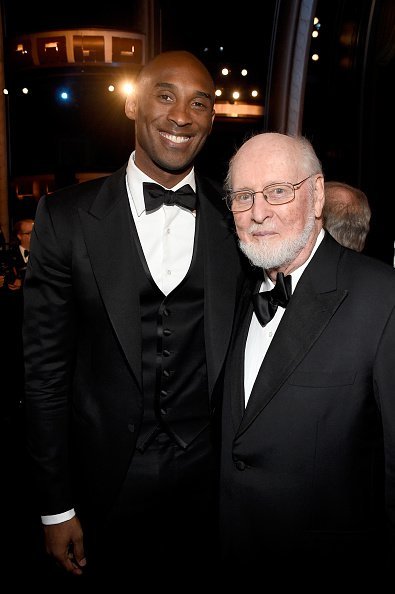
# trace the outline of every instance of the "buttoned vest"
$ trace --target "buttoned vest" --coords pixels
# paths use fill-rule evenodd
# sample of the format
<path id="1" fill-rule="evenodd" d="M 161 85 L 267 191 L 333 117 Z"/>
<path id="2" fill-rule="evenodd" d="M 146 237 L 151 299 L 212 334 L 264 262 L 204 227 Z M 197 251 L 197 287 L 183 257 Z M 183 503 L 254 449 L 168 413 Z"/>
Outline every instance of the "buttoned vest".
<path id="1" fill-rule="evenodd" d="M 179 285 L 167 297 L 162 293 L 151 276 L 134 225 L 132 225 L 139 258 L 136 259 L 136 284 L 139 288 L 140 299 L 142 341 L 142 364 L 144 413 L 142 426 L 137 444 L 138 449 L 144 451 L 159 432 L 166 432 L 180 447 L 185 448 L 209 425 L 210 413 L 204 337 L 204 240 L 199 234 L 199 225 L 197 224 L 193 256 L 189 270 Z"/>

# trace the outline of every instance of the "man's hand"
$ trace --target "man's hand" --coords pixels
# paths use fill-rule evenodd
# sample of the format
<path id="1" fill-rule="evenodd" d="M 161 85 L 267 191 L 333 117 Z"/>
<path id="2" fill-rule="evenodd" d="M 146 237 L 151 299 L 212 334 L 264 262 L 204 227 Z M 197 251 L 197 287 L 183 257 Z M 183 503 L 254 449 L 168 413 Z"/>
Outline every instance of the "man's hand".
<path id="1" fill-rule="evenodd" d="M 19 278 L 15 278 L 14 282 L 8 284 L 8 289 L 12 291 L 19 290 L 22 288 L 22 280 Z"/>
<path id="2" fill-rule="evenodd" d="M 57 563 L 63 567 L 67 571 L 75 575 L 82 575 L 82 569 L 86 564 L 83 543 L 83 532 L 78 518 L 75 516 L 69 520 L 56 524 L 43 526 L 44 530 L 46 549 L 47 553 L 55 559 Z"/>

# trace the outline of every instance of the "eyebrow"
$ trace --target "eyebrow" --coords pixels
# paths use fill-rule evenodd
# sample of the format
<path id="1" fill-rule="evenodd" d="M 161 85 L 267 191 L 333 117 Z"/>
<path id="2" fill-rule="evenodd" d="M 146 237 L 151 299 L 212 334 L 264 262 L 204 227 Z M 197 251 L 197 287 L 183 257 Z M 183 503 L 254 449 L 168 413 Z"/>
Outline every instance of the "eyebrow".
<path id="1" fill-rule="evenodd" d="M 160 83 L 156 83 L 155 87 L 159 89 L 165 89 L 172 90 L 174 93 L 178 86 L 172 83 L 164 82 L 158 82 Z M 211 94 L 198 90 L 194 91 L 194 96 L 199 97 L 208 98 L 206 99 L 212 100 L 213 99 Z"/>

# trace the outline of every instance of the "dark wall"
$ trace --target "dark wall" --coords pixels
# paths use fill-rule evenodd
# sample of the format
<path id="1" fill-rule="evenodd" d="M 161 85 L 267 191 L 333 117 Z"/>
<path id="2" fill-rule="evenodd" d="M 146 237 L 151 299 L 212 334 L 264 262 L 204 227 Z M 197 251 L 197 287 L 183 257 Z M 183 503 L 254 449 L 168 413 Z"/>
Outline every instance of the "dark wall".
<path id="1" fill-rule="evenodd" d="M 312 44 L 312 51 L 319 51 L 320 59 L 318 63 L 309 62 L 306 88 L 303 125 L 305 134 L 312 140 L 322 161 L 327 179 L 341 180 L 360 188 L 366 193 L 372 210 L 371 228 L 364 251 L 393 265 L 395 230 L 394 219 L 395 213 L 393 191 L 388 185 L 388 176 L 393 164 L 393 150 L 387 148 L 395 134 L 394 106 L 395 102 L 395 3 L 391 0 L 334 0 L 330 3 L 325 0 L 317 2 L 317 13 L 323 23 L 318 40 Z"/>

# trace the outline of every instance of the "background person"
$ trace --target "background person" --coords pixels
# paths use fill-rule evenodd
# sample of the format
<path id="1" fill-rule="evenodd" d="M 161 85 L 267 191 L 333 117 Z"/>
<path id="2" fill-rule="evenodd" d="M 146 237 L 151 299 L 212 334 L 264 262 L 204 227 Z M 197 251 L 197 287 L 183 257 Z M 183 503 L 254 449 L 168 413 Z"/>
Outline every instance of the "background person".
<path id="1" fill-rule="evenodd" d="M 361 190 L 342 182 L 334 181 L 326 181 L 324 186 L 325 188 L 325 201 L 323 211 L 323 225 L 339 243 L 345 246 L 360 252 L 364 249 L 367 235 L 370 227 L 371 211 L 366 194 Z"/>
<path id="2" fill-rule="evenodd" d="M 22 335 L 23 311 L 23 284 L 29 255 L 30 239 L 34 223 L 34 219 L 26 218 L 16 221 L 13 227 L 11 241 L 7 249 L 3 249 L 1 266 L 4 280 L 1 295 L 2 333 L 4 340 L 1 359 L 2 395 L 2 415 L 7 425 L 19 435 L 19 424 L 23 417 L 22 413 L 24 398 L 24 365 Z"/>
<path id="3" fill-rule="evenodd" d="M 211 423 L 216 402 L 216 388 L 230 337 L 240 268 L 240 254 L 218 189 L 194 169 L 194 161 L 210 133 L 214 116 L 214 84 L 205 66 L 189 52 L 163 52 L 144 67 L 138 78 L 136 95 L 126 98 L 126 115 L 135 121 L 136 145 L 127 165 L 107 178 L 85 183 L 43 197 L 38 205 L 25 288 L 25 340 L 28 441 L 34 468 L 48 552 L 71 574 L 89 573 L 116 579 L 121 573 L 132 577 L 146 569 L 151 583 L 162 579 L 161 569 L 172 582 L 194 568 L 196 577 L 209 571 L 217 527 L 212 496 L 216 474 L 216 454 L 213 444 Z M 175 205 L 179 190 L 185 206 Z"/>
<path id="4" fill-rule="evenodd" d="M 10 247 L 8 254 L 8 264 L 9 272 L 7 285 L 9 290 L 17 290 L 22 288 L 23 283 L 30 251 L 30 241 L 34 223 L 34 219 L 21 219 L 16 222 L 13 228 L 13 243 Z"/>
<path id="5" fill-rule="evenodd" d="M 243 580 L 262 574 L 276 576 L 277 583 L 306 584 L 311 580 L 316 589 L 349 578 L 354 584 L 370 576 L 377 585 L 386 567 L 393 569 L 395 560 L 391 544 L 394 535 L 395 511 L 395 272 L 392 267 L 341 246 L 321 227 L 324 201 L 324 180 L 319 160 L 307 139 L 267 132 L 249 139 L 231 159 L 227 181 L 227 202 L 233 213 L 241 249 L 254 266 L 258 280 L 246 286 L 240 304 L 226 368 L 222 429 L 221 494 L 221 524 L 224 562 L 232 569 L 236 563 Z M 275 292 L 268 295 L 257 295 L 275 287 Z"/>

